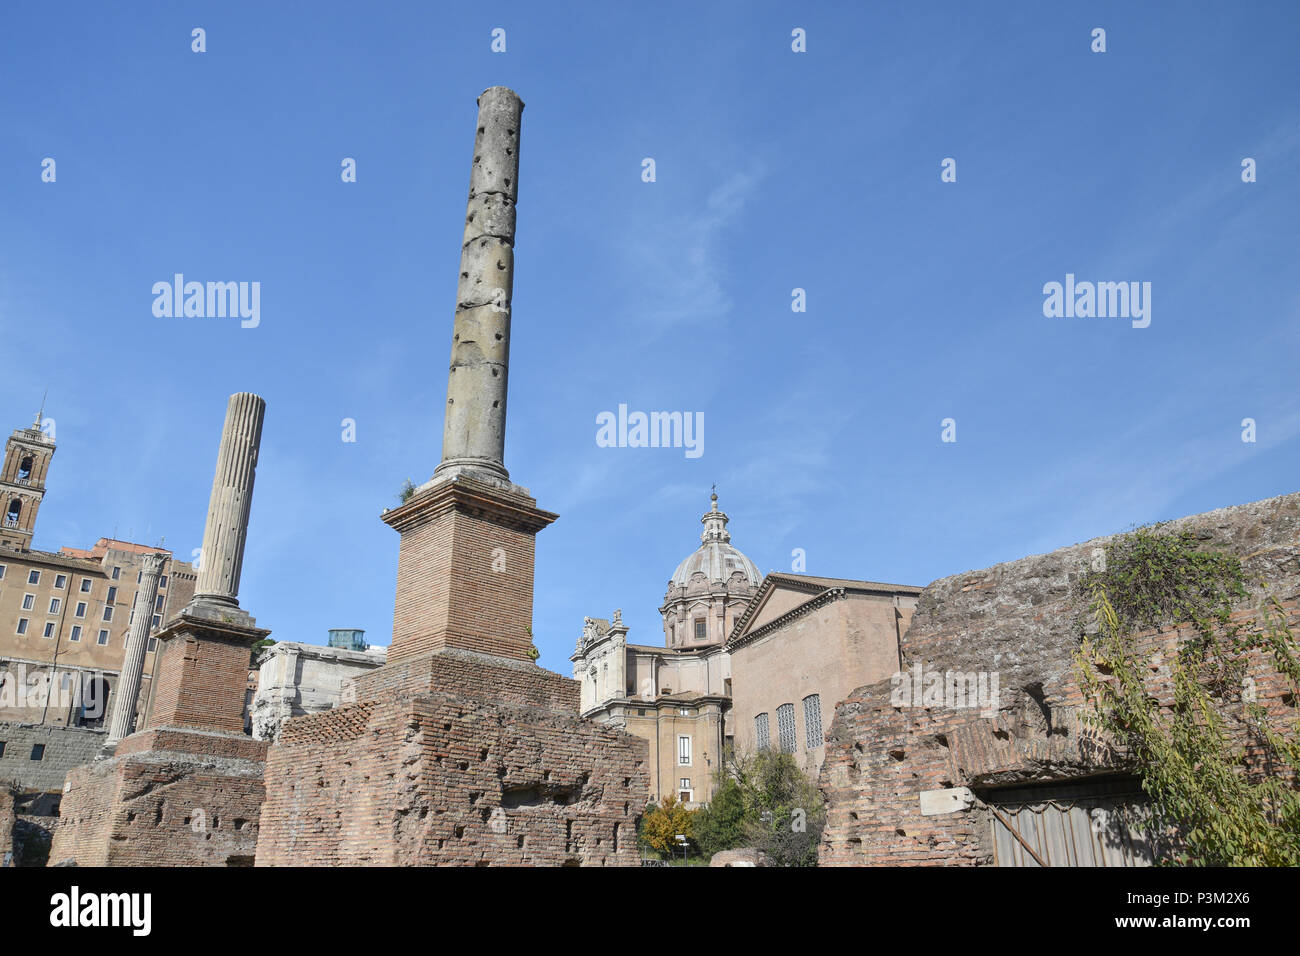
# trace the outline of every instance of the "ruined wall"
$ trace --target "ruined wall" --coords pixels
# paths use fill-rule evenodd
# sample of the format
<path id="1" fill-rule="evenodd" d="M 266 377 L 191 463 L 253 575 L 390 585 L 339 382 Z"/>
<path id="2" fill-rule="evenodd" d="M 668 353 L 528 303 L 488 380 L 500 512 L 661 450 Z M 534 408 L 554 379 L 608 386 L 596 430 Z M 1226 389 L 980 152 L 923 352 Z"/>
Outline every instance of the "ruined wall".
<path id="1" fill-rule="evenodd" d="M 14 842 L 14 828 L 16 821 L 15 809 L 13 796 L 6 785 L 0 782 L 0 868 L 14 867 L 17 863 Z"/>
<path id="2" fill-rule="evenodd" d="M 1041 555 L 935 581 L 924 591 L 902 645 L 904 668 L 920 664 L 925 672 L 985 672 L 999 676 L 999 701 L 989 717 L 976 708 L 892 706 L 890 680 L 857 688 L 836 711 L 819 782 L 829 807 L 819 858 L 822 864 L 978 865 L 993 862 L 990 813 L 978 802 L 968 809 L 923 815 L 922 792 L 968 786 L 978 795 L 989 787 L 1076 778 L 1116 771 L 1121 764 L 1082 724 L 1082 699 L 1072 666 L 1081 604 L 1071 593 L 1072 584 L 1089 568 L 1094 552 L 1113 539 L 1107 536 Z M 1266 591 L 1282 601 L 1294 628 L 1300 620 L 1300 495 L 1289 495 L 1171 521 L 1170 530 L 1191 529 L 1204 545 L 1239 557 L 1253 592 L 1234 617 L 1241 621 L 1257 615 L 1259 596 Z M 1135 636 L 1152 663 L 1155 693 L 1168 700 L 1168 658 L 1180 635 L 1174 628 Z M 1259 698 L 1275 715 L 1294 720 L 1297 703 L 1253 667 Z"/>
<path id="3" fill-rule="evenodd" d="M 403 700 L 371 700 L 288 721 L 267 760 L 267 799 L 262 809 L 257 865 L 637 865 L 636 824 L 647 801 L 646 741 L 552 708 L 492 704 L 460 693 L 434 692 Z"/>
<path id="4" fill-rule="evenodd" d="M 252 865 L 258 834 L 258 810 L 264 798 L 262 772 L 265 743 L 227 735 L 171 731 L 143 731 L 123 740 L 116 757 L 73 768 L 68 777 L 49 858 L 52 864 L 74 859 L 79 866 L 195 866 Z"/>
<path id="5" fill-rule="evenodd" d="M 433 687 L 444 688 L 466 696 L 513 706 L 550 708 L 576 715 L 579 709 L 580 687 L 578 682 L 542 668 L 531 662 L 514 660 L 462 650 L 447 649 L 437 654 L 397 664 L 388 664 L 353 679 L 344 699 L 356 700 L 407 698 Z"/>
<path id="6" fill-rule="evenodd" d="M 103 746 L 107 735 L 104 731 L 48 725 L 29 725 L 0 722 L 0 743 L 5 744 L 0 759 L 0 782 L 13 781 L 24 789 L 56 792 L 62 789 L 66 775 L 70 769 L 93 759 Z M 39 760 L 32 759 L 33 746 L 44 745 L 44 752 Z"/>

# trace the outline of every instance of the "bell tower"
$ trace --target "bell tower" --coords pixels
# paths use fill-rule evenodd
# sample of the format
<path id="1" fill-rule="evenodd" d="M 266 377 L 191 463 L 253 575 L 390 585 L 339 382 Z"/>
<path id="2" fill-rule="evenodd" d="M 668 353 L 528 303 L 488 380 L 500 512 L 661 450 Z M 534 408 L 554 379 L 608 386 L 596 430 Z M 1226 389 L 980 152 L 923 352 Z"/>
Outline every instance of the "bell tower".
<path id="1" fill-rule="evenodd" d="M 56 447 L 54 441 L 42 431 L 40 413 L 30 427 L 15 430 L 6 442 L 3 465 L 0 469 L 0 547 L 22 550 L 30 550 L 37 513 L 43 497 L 49 466 Z"/>

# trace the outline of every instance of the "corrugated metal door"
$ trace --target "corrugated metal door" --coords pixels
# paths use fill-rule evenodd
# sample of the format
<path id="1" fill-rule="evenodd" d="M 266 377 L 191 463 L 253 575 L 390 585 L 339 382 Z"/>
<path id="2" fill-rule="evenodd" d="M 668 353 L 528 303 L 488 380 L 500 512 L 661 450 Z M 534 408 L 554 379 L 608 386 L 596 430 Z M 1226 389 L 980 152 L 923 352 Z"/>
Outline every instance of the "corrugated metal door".
<path id="1" fill-rule="evenodd" d="M 990 793 L 985 800 L 991 810 L 996 865 L 1036 867 L 1041 863 L 1046 866 L 1117 867 L 1152 866 L 1155 858 L 1147 832 L 1150 815 L 1148 801 L 1135 780 L 1125 779 L 1101 783 L 1026 787 Z"/>

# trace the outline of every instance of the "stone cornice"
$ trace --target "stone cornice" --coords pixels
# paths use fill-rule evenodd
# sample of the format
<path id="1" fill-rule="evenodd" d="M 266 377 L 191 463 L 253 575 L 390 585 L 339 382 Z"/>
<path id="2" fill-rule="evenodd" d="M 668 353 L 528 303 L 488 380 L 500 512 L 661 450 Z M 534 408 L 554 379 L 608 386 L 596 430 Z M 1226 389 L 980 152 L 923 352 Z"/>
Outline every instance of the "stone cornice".
<path id="1" fill-rule="evenodd" d="M 383 513 L 382 520 L 399 533 L 450 512 L 457 511 L 490 520 L 501 525 L 534 534 L 557 519 L 559 515 L 536 508 L 534 499 L 526 495 L 513 493 L 463 476 L 458 476 L 416 493 L 404 504 Z"/>
<path id="2" fill-rule="evenodd" d="M 793 608 L 754 631 L 740 634 L 728 641 L 725 645 L 728 651 L 752 642 L 778 629 L 793 620 L 834 601 L 843 598 L 847 595 L 847 588 L 842 585 L 823 590 L 816 597 Z"/>
<path id="3" fill-rule="evenodd" d="M 204 639 L 249 646 L 266 637 L 272 632 L 268 629 L 260 628 L 253 624 L 244 623 L 245 620 L 251 622 L 252 618 L 236 607 L 227 619 L 193 614 L 183 610 L 151 635 L 162 642 L 177 636 L 183 636 L 187 633 L 199 632 Z"/>

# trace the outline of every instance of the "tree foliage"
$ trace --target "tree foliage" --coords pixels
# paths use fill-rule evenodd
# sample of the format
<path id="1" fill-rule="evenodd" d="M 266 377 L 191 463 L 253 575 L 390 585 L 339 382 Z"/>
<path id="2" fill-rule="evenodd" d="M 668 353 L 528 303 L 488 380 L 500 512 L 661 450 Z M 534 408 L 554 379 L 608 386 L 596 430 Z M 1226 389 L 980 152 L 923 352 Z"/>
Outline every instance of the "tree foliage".
<path id="1" fill-rule="evenodd" d="M 792 754 L 782 752 L 761 751 L 754 754 L 737 757 L 716 776 L 714 797 L 708 806 L 700 811 L 696 821 L 696 833 L 702 852 L 710 856 L 723 850 L 747 847 L 762 850 L 773 864 L 783 866 L 816 866 L 817 848 L 825 818 L 824 804 L 816 785 L 800 768 Z"/>
<path id="2" fill-rule="evenodd" d="M 1300 865 L 1300 745 L 1294 723 L 1272 714 L 1256 700 L 1256 680 L 1247 672 L 1251 660 L 1275 673 L 1260 678 L 1289 684 L 1293 700 L 1300 685 L 1297 645 L 1284 609 L 1274 598 L 1264 602 L 1259 616 L 1234 623 L 1231 611 L 1247 593 L 1240 561 L 1227 554 L 1199 550 L 1191 533 L 1168 534 L 1147 527 L 1119 539 L 1107 549 L 1105 567 L 1088 573 L 1080 584 L 1087 595 L 1094 624 L 1078 648 L 1076 663 L 1085 697 L 1093 707 L 1088 720 L 1124 750 L 1152 803 L 1157 828 L 1173 834 L 1178 848 L 1171 862 L 1186 865 Z M 1172 700 L 1163 707 L 1153 683 L 1159 670 L 1133 640 L 1136 632 L 1187 622 L 1169 664 L 1168 677 Z"/>
<path id="3" fill-rule="evenodd" d="M 671 856 L 675 852 L 680 852 L 681 845 L 676 838 L 679 833 L 692 842 L 694 838 L 693 823 L 697 811 L 688 810 L 670 794 L 659 805 L 651 804 L 643 815 L 639 834 L 642 842 L 664 856 Z"/>

